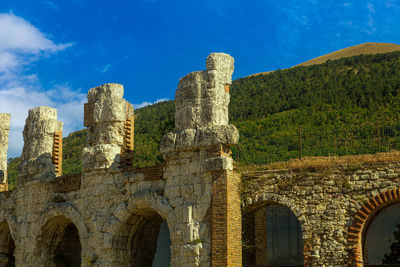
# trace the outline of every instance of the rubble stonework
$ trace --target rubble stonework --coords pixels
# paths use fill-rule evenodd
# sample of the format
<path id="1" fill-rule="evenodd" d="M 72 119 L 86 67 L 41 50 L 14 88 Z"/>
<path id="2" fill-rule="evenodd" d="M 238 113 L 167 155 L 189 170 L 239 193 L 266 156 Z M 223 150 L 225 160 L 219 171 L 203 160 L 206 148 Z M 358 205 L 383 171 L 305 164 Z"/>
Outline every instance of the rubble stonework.
<path id="1" fill-rule="evenodd" d="M 381 163 L 339 167 L 310 171 L 294 171 L 286 170 L 249 172 L 243 175 L 243 185 L 244 229 L 244 233 L 254 228 L 257 232 L 257 219 L 259 212 L 263 212 L 267 204 L 278 204 L 288 207 L 295 214 L 301 226 L 303 243 L 304 262 L 305 266 L 363 266 L 360 254 L 363 247 L 352 239 L 362 240 L 355 237 L 353 228 L 362 218 L 364 223 L 361 228 L 364 233 L 375 214 L 391 203 L 400 202 L 400 194 L 398 190 L 400 186 L 400 162 L 394 163 Z M 266 259 L 257 248 L 254 255 L 250 250 L 244 252 L 248 265 L 263 265 Z M 258 236 L 253 238 L 257 247 L 264 247 L 267 241 L 262 236 L 258 229 Z M 368 202 L 374 203 L 373 198 L 379 199 L 373 208 L 369 207 Z M 365 212 L 362 208 L 365 204 L 368 208 Z M 396 195 L 392 194 L 392 188 L 396 191 Z M 265 225 L 265 218 L 260 222 Z"/>
<path id="2" fill-rule="evenodd" d="M 224 53 L 212 53 L 206 60 L 206 70 L 188 74 L 180 80 L 176 94 L 175 132 L 165 134 L 160 145 L 160 151 L 164 159 L 163 165 L 135 169 L 128 167 L 133 147 L 133 107 L 123 99 L 123 86 L 116 84 L 106 84 L 89 90 L 88 102 L 85 106 L 85 124 L 88 128 L 88 140 L 82 156 L 82 174 L 55 176 L 55 152 L 59 152 L 55 138 L 62 129 L 62 123 L 57 120 L 57 110 L 45 106 L 30 110 L 24 130 L 24 146 L 19 173 L 18 186 L 14 191 L 0 192 L 0 267 L 10 266 L 15 261 L 15 266 L 150 266 L 157 251 L 157 239 L 160 229 L 169 229 L 171 266 L 242 266 L 242 250 L 246 265 L 264 265 L 269 261 L 266 252 L 265 206 L 272 203 L 283 205 L 291 209 L 301 225 L 303 242 L 304 266 L 362 266 L 362 234 L 374 215 L 389 204 L 400 201 L 400 162 L 344 167 L 310 171 L 294 172 L 289 170 L 248 172 L 241 174 L 234 172 L 230 146 L 238 143 L 240 133 L 228 121 L 229 88 L 233 71 L 233 58 Z M 6 171 L 5 163 L 8 131 L 10 122 L 9 115 L 0 114 L 0 170 Z M 246 242 L 253 238 L 256 250 L 250 250 Z M 244 234 L 242 243 L 242 221 Z"/>
<path id="3" fill-rule="evenodd" d="M 10 125 L 11 115 L 7 113 L 0 113 L 0 191 L 4 191 L 8 189 L 7 176 L 7 160 L 8 140 Z"/>

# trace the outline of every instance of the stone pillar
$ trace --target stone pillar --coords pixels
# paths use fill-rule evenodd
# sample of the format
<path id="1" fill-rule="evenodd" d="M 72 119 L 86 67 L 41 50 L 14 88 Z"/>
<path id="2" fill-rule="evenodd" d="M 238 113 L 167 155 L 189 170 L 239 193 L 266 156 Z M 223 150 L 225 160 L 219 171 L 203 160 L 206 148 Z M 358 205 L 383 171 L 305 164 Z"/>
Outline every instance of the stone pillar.
<path id="1" fill-rule="evenodd" d="M 6 113 L 0 113 L 0 191 L 4 191 L 8 190 L 7 169 L 7 159 L 8 141 L 10 126 L 11 115 Z"/>
<path id="2" fill-rule="evenodd" d="M 182 78 L 179 83 L 175 99 L 175 132 L 166 134 L 161 141 L 160 150 L 166 162 L 164 169 L 164 178 L 166 179 L 165 196 L 169 201 L 174 210 L 169 219 L 172 245 L 172 266 L 210 266 L 212 261 L 212 266 L 241 266 L 241 210 L 240 203 L 239 176 L 232 173 L 233 163 L 231 156 L 230 146 L 238 143 L 239 136 L 237 129 L 228 123 L 229 87 L 233 70 L 233 58 L 226 54 L 220 53 L 213 53 L 208 56 L 206 64 L 207 70 L 191 73 Z"/>
<path id="3" fill-rule="evenodd" d="M 55 144 L 60 144 L 56 136 L 62 135 L 63 123 L 57 120 L 57 110 L 53 108 L 42 106 L 31 109 L 30 108 L 23 132 L 24 145 L 20 164 L 18 168 L 18 182 L 24 182 L 37 179 L 54 178 L 57 174 L 55 166 L 55 159 L 60 159 L 55 154 L 59 155 L 59 151 L 55 148 Z"/>
<path id="4" fill-rule="evenodd" d="M 109 83 L 104 85 L 90 89 L 87 96 L 89 102 L 85 104 L 84 115 L 84 125 L 88 127 L 88 132 L 87 147 L 84 148 L 82 159 L 83 172 L 88 172 L 92 170 L 109 169 L 118 169 L 123 165 L 128 165 L 131 163 L 133 147 L 133 107 L 123 97 L 124 90 L 122 85 L 113 83 Z"/>

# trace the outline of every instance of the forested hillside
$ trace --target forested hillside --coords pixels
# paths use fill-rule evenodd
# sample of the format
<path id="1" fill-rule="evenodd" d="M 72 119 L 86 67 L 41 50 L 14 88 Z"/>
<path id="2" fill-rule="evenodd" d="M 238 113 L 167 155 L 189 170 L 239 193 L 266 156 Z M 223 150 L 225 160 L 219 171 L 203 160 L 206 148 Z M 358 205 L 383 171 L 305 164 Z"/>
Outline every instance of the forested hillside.
<path id="1" fill-rule="evenodd" d="M 244 154 L 250 162 L 259 164 L 302 156 L 319 155 L 335 155 L 372 153 L 399 148 L 400 124 L 400 51 L 384 54 L 362 55 L 331 61 L 318 65 L 302 66 L 281 70 L 265 75 L 252 76 L 235 80 L 231 87 L 230 122 L 237 126 L 240 132 L 240 145 Z M 174 120 L 174 101 L 167 101 L 144 107 L 135 111 L 138 116 L 135 122 L 135 157 L 134 166 L 140 167 L 161 162 L 161 158 L 158 152 L 158 144 L 164 133 L 173 130 Z M 85 131 L 78 131 L 64 139 L 64 173 L 74 173 L 80 171 L 80 153 L 85 141 Z M 9 175 L 11 182 L 15 177 L 15 167 L 18 159 L 11 159 L 9 167 Z M 233 158 L 243 161 L 243 154 L 238 152 L 238 147 L 233 147 Z"/>

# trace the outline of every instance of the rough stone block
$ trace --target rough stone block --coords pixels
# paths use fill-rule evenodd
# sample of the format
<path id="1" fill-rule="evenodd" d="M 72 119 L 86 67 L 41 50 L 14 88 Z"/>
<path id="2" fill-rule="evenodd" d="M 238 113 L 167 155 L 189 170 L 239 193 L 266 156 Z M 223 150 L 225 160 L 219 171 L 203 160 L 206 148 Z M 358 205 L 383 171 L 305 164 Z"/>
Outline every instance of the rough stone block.
<path id="1" fill-rule="evenodd" d="M 196 134 L 196 130 L 194 129 L 185 129 L 177 134 L 176 137 L 176 148 L 178 149 L 182 149 L 184 148 L 189 149 L 193 147 L 194 147 L 194 139 Z"/>
<path id="2" fill-rule="evenodd" d="M 217 125 L 219 126 L 214 126 L 199 128 L 196 134 L 195 141 L 195 147 L 204 147 L 216 145 L 218 144 L 233 145 L 237 144 L 239 140 L 239 133 L 235 126 L 231 125 Z"/>
<path id="3" fill-rule="evenodd" d="M 112 167 L 117 168 L 119 167 L 120 159 L 120 153 L 121 149 L 120 146 L 111 144 L 99 144 L 101 145 L 96 145 L 84 148 L 82 156 L 82 161 L 83 171 L 88 171 L 93 168 L 98 169 L 103 169 Z"/>
<path id="4" fill-rule="evenodd" d="M 120 84 L 112 83 L 108 83 L 91 89 L 88 92 L 87 99 L 88 97 L 88 102 L 97 102 L 105 99 L 116 98 L 122 98 L 124 93 L 124 89 L 122 85 Z"/>
<path id="5" fill-rule="evenodd" d="M 204 165 L 204 169 L 209 171 L 224 170 L 233 170 L 233 159 L 231 158 L 224 157 L 220 157 L 218 158 L 214 158 L 206 160 Z"/>
<path id="6" fill-rule="evenodd" d="M 173 151 L 175 148 L 175 146 L 176 134 L 170 132 L 166 134 L 165 134 L 162 139 L 160 143 L 160 152 L 163 154 Z"/>
<path id="7" fill-rule="evenodd" d="M 234 59 L 230 55 L 223 53 L 212 53 L 207 57 L 206 64 L 206 69 L 209 70 L 218 70 L 232 74 L 234 70 Z"/>
<path id="8" fill-rule="evenodd" d="M 93 119 L 94 123 L 109 122 L 117 122 L 117 121 L 121 122 L 127 120 L 127 105 L 125 100 L 121 98 L 107 98 L 103 100 L 95 102 L 94 107 L 93 115 Z"/>

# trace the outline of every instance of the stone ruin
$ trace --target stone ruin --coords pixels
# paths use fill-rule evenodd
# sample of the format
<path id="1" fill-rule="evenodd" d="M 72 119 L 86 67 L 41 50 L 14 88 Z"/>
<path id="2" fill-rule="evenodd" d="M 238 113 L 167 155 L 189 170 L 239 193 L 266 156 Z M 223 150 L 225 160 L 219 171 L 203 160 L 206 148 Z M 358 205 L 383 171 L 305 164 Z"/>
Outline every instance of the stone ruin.
<path id="1" fill-rule="evenodd" d="M 362 266 L 369 261 L 364 243 L 366 230 L 379 212 L 392 204 L 400 203 L 400 161 L 348 168 L 344 167 L 331 170 L 296 172 L 286 170 L 249 172 L 240 174 L 233 171 L 231 147 L 239 142 L 238 130 L 228 122 L 229 89 L 234 66 L 233 58 L 223 52 L 208 55 L 205 71 L 193 72 L 180 79 L 175 100 L 175 131 L 166 134 L 161 141 L 160 150 L 164 160 L 161 166 L 131 169 L 134 149 L 134 113 L 132 105 L 123 99 L 123 85 L 107 84 L 88 90 L 88 101 L 84 107 L 84 124 L 88 129 L 87 143 L 82 154 L 82 174 L 62 175 L 62 123 L 57 120 L 57 110 L 47 107 L 38 107 L 30 110 L 23 133 L 25 143 L 18 172 L 18 187 L 10 192 L 7 187 L 7 152 L 10 114 L 0 114 L 0 245 L 0 266 L 153 266 L 274 266 L 277 256 L 270 254 L 271 240 L 266 224 L 277 215 L 271 215 L 271 208 L 281 206 L 274 211 L 288 212 L 297 232 L 296 262 L 287 265 L 322 266 Z M 167 242 L 160 242 L 162 234 Z"/>
<path id="2" fill-rule="evenodd" d="M 10 114 L 0 114 L 0 168 L 2 172 L 2 185 L 0 223 L 0 266 L 7 266 L 15 261 L 15 266 L 151 266 L 156 253 L 158 232 L 166 227 L 170 240 L 170 266 L 210 266 L 212 261 L 220 265 L 233 264 L 241 259 L 240 220 L 236 215 L 240 213 L 240 202 L 236 201 L 232 210 L 228 209 L 227 202 L 229 198 L 239 199 L 239 176 L 232 174 L 233 164 L 230 154 L 230 146 L 238 143 L 238 132 L 234 126 L 228 124 L 229 87 L 233 70 L 233 58 L 223 53 L 213 53 L 207 59 L 205 71 L 191 73 L 180 80 L 176 94 L 176 131 L 165 135 L 160 145 L 160 149 L 165 161 L 163 165 L 138 169 L 131 169 L 134 146 L 134 113 L 132 105 L 123 99 L 124 86 L 117 84 L 106 84 L 89 90 L 84 110 L 84 124 L 88 130 L 87 144 L 82 153 L 82 174 L 62 176 L 62 123 L 57 120 L 57 110 L 47 107 L 38 107 L 30 110 L 23 133 L 24 145 L 21 161 L 18 171 L 18 187 L 12 191 L 7 191 L 7 143 L 10 120 Z M 235 252 L 234 257 L 228 257 L 228 252 Z M 233 231 L 226 231 L 227 226 Z"/>

